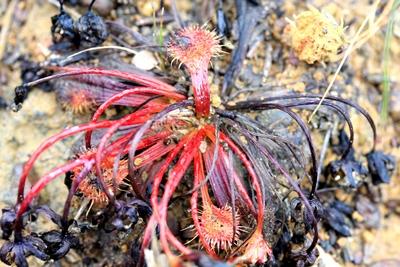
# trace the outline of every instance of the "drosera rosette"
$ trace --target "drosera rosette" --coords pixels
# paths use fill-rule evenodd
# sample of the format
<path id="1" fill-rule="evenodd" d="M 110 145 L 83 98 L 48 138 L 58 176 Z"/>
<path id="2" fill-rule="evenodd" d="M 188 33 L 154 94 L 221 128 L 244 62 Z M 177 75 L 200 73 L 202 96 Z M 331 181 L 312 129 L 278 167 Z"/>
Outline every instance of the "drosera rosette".
<path id="1" fill-rule="evenodd" d="M 104 176 L 109 177 L 109 170 L 103 174 L 102 162 L 104 158 L 112 156 L 113 162 L 117 154 L 127 152 L 126 145 L 135 127 L 162 109 L 166 104 L 157 102 L 153 105 L 150 103 L 137 112 L 134 112 L 116 121 L 107 120 L 97 121 L 97 119 L 107 107 L 117 102 L 121 98 L 141 93 L 153 95 L 162 97 L 171 94 L 171 101 L 185 98 L 171 86 L 155 79 L 136 74 L 103 70 L 81 67 L 71 67 L 64 69 L 59 69 L 60 72 L 28 84 L 23 85 L 23 87 L 30 87 L 42 82 L 64 77 L 78 76 L 87 74 L 104 75 L 113 76 L 125 80 L 137 82 L 143 86 L 133 86 L 129 89 L 115 94 L 104 102 L 96 112 L 92 122 L 68 128 L 46 140 L 32 155 L 26 163 L 21 176 L 18 192 L 17 205 L 13 208 L 15 215 L 14 220 L 6 225 L 14 224 L 12 229 L 8 229 L 8 232 L 14 232 L 14 240 L 9 242 L 17 246 L 26 239 L 22 234 L 26 222 L 29 222 L 28 212 L 31 208 L 31 202 L 41 191 L 46 185 L 64 173 L 76 171 L 75 178 L 72 184 L 65 206 L 63 214 L 63 220 L 68 222 L 68 217 L 71 201 L 74 195 L 77 191 L 81 182 L 90 174 L 91 176 L 96 171 L 97 182 L 103 192 L 107 197 L 109 203 L 115 204 L 114 192 L 107 185 Z M 117 137 L 104 149 L 105 142 L 109 141 L 108 138 L 101 139 L 99 144 L 96 147 L 96 153 L 89 153 L 83 154 L 61 166 L 58 166 L 46 174 L 25 194 L 25 184 L 35 162 L 45 150 L 57 142 L 68 137 L 84 132 L 91 138 L 91 132 L 96 129 L 100 129 L 105 130 L 106 137 L 110 137 L 117 131 L 119 127 L 132 128 L 132 131 L 127 131 L 127 134 Z M 159 132 L 142 139 L 139 145 L 139 149 L 150 146 L 168 136 L 164 133 Z M 20 257 L 32 255 L 28 250 L 21 249 Z M 7 220 L 8 216 L 3 213 L 2 221 Z M 163 88 L 158 91 L 156 84 Z M 153 88 L 145 86 L 152 84 Z M 90 150 L 90 141 L 87 144 Z"/>
<path id="2" fill-rule="evenodd" d="M 304 206 L 307 227 L 305 231 L 312 236 L 311 241 L 306 238 L 302 249 L 290 252 L 304 262 L 313 258 L 318 240 L 318 217 L 311 203 L 318 203 L 316 192 L 318 183 L 317 156 L 310 131 L 307 125 L 296 111 L 318 105 L 321 95 L 292 94 L 240 101 L 232 104 L 221 103 L 221 108 L 211 106 L 208 70 L 211 58 L 221 52 L 217 35 L 203 27 L 192 26 L 180 30 L 172 36 L 167 50 L 187 68 L 192 80 L 193 100 L 174 87 L 155 77 L 134 71 L 130 72 L 86 67 L 57 67 L 55 74 L 22 86 L 29 87 L 45 81 L 62 78 L 79 80 L 98 88 L 92 91 L 96 96 L 112 88 L 113 93 L 100 100 L 90 122 L 68 128 L 46 140 L 31 156 L 24 166 L 20 180 L 16 205 L 3 215 L 2 222 L 9 235 L 14 234 L 13 244 L 19 244 L 24 240 L 22 235 L 29 221 L 28 212 L 34 208 L 32 202 L 49 183 L 67 172 L 74 173 L 62 217 L 63 222 L 69 221 L 72 199 L 87 181 L 94 182 L 103 202 L 117 217 L 114 231 L 134 227 L 134 223 L 121 224 L 121 218 L 129 218 L 130 223 L 136 220 L 130 203 L 150 204 L 152 213 L 148 219 L 142 238 L 140 265 L 143 261 L 144 252 L 149 246 L 157 231 L 161 249 L 171 265 L 176 266 L 186 259 L 193 260 L 202 254 L 184 245 L 183 239 L 174 235 L 168 223 L 168 215 L 171 201 L 181 184 L 189 181 L 193 188 L 185 194 L 190 197 L 191 214 L 199 243 L 213 260 L 225 259 L 232 263 L 262 264 L 273 258 L 272 249 L 274 244 L 270 243 L 266 232 L 266 205 L 273 197 L 283 202 L 280 192 L 282 188 L 297 193 Z M 83 153 L 61 166 L 56 166 L 41 178 L 25 193 L 26 180 L 36 161 L 48 148 L 61 140 L 81 133 L 85 135 L 85 149 L 91 153 Z M 284 137 L 274 135 L 273 131 L 254 118 L 254 113 L 275 109 L 288 115 L 298 127 L 309 150 L 311 167 L 299 163 L 295 145 Z M 354 136 L 352 123 L 341 104 L 355 108 L 367 119 L 375 133 L 375 127 L 371 118 L 361 107 L 341 98 L 328 96 L 322 105 L 338 113 L 346 122 L 350 131 L 350 143 L 343 156 L 349 152 Z M 115 119 L 101 119 L 104 112 L 112 105 L 133 106 L 134 110 Z M 310 182 L 306 190 L 300 187 L 300 178 L 291 176 L 287 166 L 287 160 L 305 173 L 310 169 Z M 132 199 L 121 199 L 117 189 L 121 179 L 125 179 Z M 95 141 L 93 137 L 95 130 L 100 137 Z M 62 226 L 62 231 L 68 234 L 68 227 Z M 25 251 L 22 256 L 29 256 L 32 251 Z M 276 211 L 279 206 L 267 207 Z"/>

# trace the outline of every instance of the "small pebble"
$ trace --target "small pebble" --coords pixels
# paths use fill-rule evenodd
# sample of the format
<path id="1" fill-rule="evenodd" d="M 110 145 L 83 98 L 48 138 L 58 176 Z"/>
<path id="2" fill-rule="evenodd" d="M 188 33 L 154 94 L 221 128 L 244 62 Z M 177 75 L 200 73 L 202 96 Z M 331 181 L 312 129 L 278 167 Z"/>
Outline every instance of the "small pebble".
<path id="1" fill-rule="evenodd" d="M 369 228 L 377 228 L 380 226 L 380 222 L 381 216 L 379 211 L 376 205 L 370 201 L 367 197 L 360 196 L 357 201 L 356 204 L 356 208 L 357 210 L 361 215 L 364 219 L 364 221 L 365 225 Z"/>
<path id="2" fill-rule="evenodd" d="M 136 67 L 142 70 L 150 70 L 154 68 L 158 65 L 158 62 L 152 53 L 148 51 L 144 50 L 136 54 L 133 59 L 132 62 Z"/>

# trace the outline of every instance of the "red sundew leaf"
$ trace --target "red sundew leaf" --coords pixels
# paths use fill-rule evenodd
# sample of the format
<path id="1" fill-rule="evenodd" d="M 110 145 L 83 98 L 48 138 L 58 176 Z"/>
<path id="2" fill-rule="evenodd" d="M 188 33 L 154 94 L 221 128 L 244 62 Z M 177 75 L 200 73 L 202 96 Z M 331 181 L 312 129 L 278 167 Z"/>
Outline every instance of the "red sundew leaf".
<path id="1" fill-rule="evenodd" d="M 52 181 L 56 178 L 65 173 L 72 170 L 77 167 L 83 165 L 88 160 L 82 159 L 77 159 L 79 160 L 74 160 L 67 163 L 61 166 L 59 166 L 53 169 L 45 175 L 41 177 L 39 181 L 35 183 L 33 187 L 29 190 L 25 197 L 22 201 L 18 209 L 16 221 L 20 220 L 23 214 L 26 210 L 31 202 L 48 183 Z"/>
<path id="2" fill-rule="evenodd" d="M 202 244 L 209 255 L 217 259 L 217 255 L 206 240 L 202 230 L 201 232 L 201 228 L 200 221 L 198 215 L 198 204 L 197 206 L 198 198 L 198 192 L 197 190 L 192 193 L 191 200 L 190 199 L 191 205 L 191 212 L 193 221 L 199 237 Z M 205 180 L 204 173 L 203 161 L 200 153 L 199 152 L 195 154 L 193 162 L 194 162 L 194 185 L 192 186 L 196 187 L 200 185 L 200 181 Z"/>
<path id="3" fill-rule="evenodd" d="M 103 121 L 96 123 L 89 123 L 76 126 L 66 129 L 57 134 L 52 136 L 46 140 L 38 147 L 25 164 L 20 179 L 18 190 L 18 202 L 20 203 L 24 198 L 24 190 L 27 177 L 33 166 L 38 157 L 46 150 L 51 146 L 57 142 L 63 139 L 78 133 L 93 129 L 97 129 L 109 127 L 114 123 L 111 121 Z"/>
<path id="4" fill-rule="evenodd" d="M 168 154 L 163 163 L 159 168 L 157 173 L 154 179 L 152 187 L 151 201 L 153 212 L 153 214 L 148 223 L 143 236 L 142 246 L 141 251 L 141 260 L 144 254 L 144 249 L 148 247 L 150 243 L 151 239 L 151 235 L 154 229 L 156 221 L 161 211 L 158 204 L 158 199 L 159 187 L 165 174 L 173 160 L 174 160 L 181 151 L 183 147 L 187 146 L 189 141 L 193 137 L 194 133 L 190 132 L 182 138 L 172 151 Z M 186 247 L 181 251 L 191 252 Z"/>
<path id="5" fill-rule="evenodd" d="M 184 147 L 180 156 L 177 162 L 169 173 L 167 182 L 165 186 L 162 198 L 159 206 L 157 201 L 153 202 L 152 201 L 153 209 L 158 211 L 155 215 L 156 219 L 158 219 L 160 226 L 160 241 L 162 246 L 167 256 L 170 252 L 169 247 L 169 243 L 171 243 L 177 248 L 181 250 L 187 251 L 187 248 L 173 235 L 169 235 L 168 232 L 171 232 L 167 224 L 167 210 L 169 201 L 171 198 L 177 187 L 193 160 L 195 153 L 199 150 L 200 144 L 203 140 L 205 136 L 205 132 L 203 128 L 198 129 L 200 130 L 195 131 L 193 137 L 190 138 L 188 144 Z"/>
<path id="6" fill-rule="evenodd" d="M 191 76 L 195 103 L 196 115 L 201 117 L 205 117 L 209 115 L 211 106 L 210 101 L 210 89 L 208 81 L 208 66 L 212 57 L 217 55 L 221 51 L 219 43 L 219 38 L 215 32 L 206 30 L 204 27 L 193 26 L 184 28 L 177 32 L 171 39 L 168 45 L 168 52 L 176 59 L 182 62 L 188 70 Z"/>
<path id="7" fill-rule="evenodd" d="M 79 75 L 103 75 L 118 78 L 137 83 L 141 85 L 147 86 L 169 94 L 174 97 L 178 99 L 182 100 L 186 97 L 176 92 L 176 88 L 151 76 L 148 76 L 140 72 L 133 73 L 133 69 L 131 72 L 124 72 L 116 70 L 108 70 L 95 68 L 83 67 L 50 67 L 50 69 L 61 72 L 60 77 L 66 76 Z"/>
<path id="8" fill-rule="evenodd" d="M 139 125 L 144 123 L 157 113 L 161 111 L 166 106 L 162 105 L 155 105 L 157 106 L 152 106 L 146 107 L 135 112 L 133 114 L 128 122 L 131 125 L 135 125 L 135 124 Z M 100 106 L 92 118 L 91 123 L 96 123 L 102 114 L 107 108 L 111 102 L 106 102 L 101 106 Z M 92 129 L 91 131 L 90 129 L 86 131 L 85 138 L 86 147 L 89 148 L 91 147 L 91 141 Z"/>
<path id="9" fill-rule="evenodd" d="M 221 249 L 226 251 L 230 249 L 235 241 L 238 239 L 241 230 L 240 223 L 240 218 L 237 213 L 233 214 L 232 208 L 226 204 L 221 209 L 213 204 L 208 192 L 207 183 L 201 187 L 201 191 L 203 210 L 199 221 L 197 214 L 197 193 L 192 198 L 191 203 L 195 210 L 192 210 L 192 215 L 194 222 L 196 219 L 195 226 L 198 234 L 203 245 L 207 251 L 212 250 L 219 250 Z M 203 161 L 200 154 L 196 153 L 194 160 L 194 166 L 195 180 L 200 180 L 195 182 L 195 186 L 205 181 Z"/>

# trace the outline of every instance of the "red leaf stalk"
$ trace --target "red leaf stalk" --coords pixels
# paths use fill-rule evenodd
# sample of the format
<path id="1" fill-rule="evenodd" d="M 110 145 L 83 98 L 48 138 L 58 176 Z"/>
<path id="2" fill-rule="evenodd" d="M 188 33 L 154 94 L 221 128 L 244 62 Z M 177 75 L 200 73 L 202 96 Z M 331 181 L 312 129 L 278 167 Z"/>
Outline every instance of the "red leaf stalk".
<path id="1" fill-rule="evenodd" d="M 219 43 L 219 39 L 215 32 L 209 31 L 202 27 L 194 26 L 185 28 L 176 33 L 171 40 L 168 46 L 168 50 L 173 57 L 185 65 L 191 77 L 193 87 L 193 91 L 195 103 L 195 108 L 197 117 L 209 117 L 211 105 L 210 88 L 208 80 L 208 66 L 212 57 L 217 55 L 221 51 Z"/>

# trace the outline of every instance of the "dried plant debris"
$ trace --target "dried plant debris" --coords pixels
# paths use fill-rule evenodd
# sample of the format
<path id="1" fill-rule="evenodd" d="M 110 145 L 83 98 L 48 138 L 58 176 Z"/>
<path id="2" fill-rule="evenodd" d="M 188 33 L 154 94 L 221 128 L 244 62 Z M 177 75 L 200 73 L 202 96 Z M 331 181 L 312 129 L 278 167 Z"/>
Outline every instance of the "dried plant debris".
<path id="1" fill-rule="evenodd" d="M 225 74 L 224 79 L 222 91 L 222 96 L 229 96 L 236 79 L 240 72 L 242 68 L 243 64 L 250 42 L 252 33 L 257 23 L 263 19 L 267 13 L 267 9 L 264 8 L 258 4 L 253 1 L 243 0 L 245 1 L 236 0 L 237 21 L 238 29 L 238 42 L 232 54 L 231 62 Z"/>
<path id="2" fill-rule="evenodd" d="M 216 30 L 217 28 L 217 32 L 220 36 L 229 37 L 230 35 L 230 24 L 226 15 L 223 9 L 223 4 L 222 0 L 219 0 L 218 3 L 218 7 L 216 11 L 216 15 L 217 25 Z"/>
<path id="3" fill-rule="evenodd" d="M 388 183 L 395 167 L 395 162 L 393 157 L 380 151 L 370 151 L 366 156 L 368 166 L 365 166 L 355 158 L 355 152 L 351 145 L 348 137 L 344 130 L 341 130 L 339 134 L 339 143 L 334 146 L 333 148 L 336 153 L 340 155 L 345 155 L 341 159 L 330 162 L 325 170 L 326 177 L 329 177 L 334 180 L 330 183 L 352 188 L 356 188 L 365 182 L 365 177 L 370 176 L 373 184 Z M 349 146 L 350 148 L 345 154 L 345 152 Z"/>
<path id="4" fill-rule="evenodd" d="M 100 16 L 95 14 L 91 9 L 93 3 L 89 6 L 89 10 L 76 21 L 64 10 L 63 5 L 61 0 L 60 5 L 60 13 L 51 18 L 52 22 L 51 30 L 53 43 L 53 49 L 63 51 L 74 50 L 78 48 L 88 48 L 100 45 L 108 38 L 108 30 L 104 21 Z"/>
<path id="5" fill-rule="evenodd" d="M 338 201 L 334 201 L 326 210 L 325 213 L 324 222 L 337 233 L 342 236 L 347 237 L 352 236 L 352 228 L 354 227 L 351 219 L 351 215 L 353 211 L 352 207 L 344 203 Z"/>
<path id="6" fill-rule="evenodd" d="M 16 111 L 20 110 L 22 108 L 22 104 L 26 99 L 28 95 L 29 91 L 29 87 L 22 85 L 15 88 L 15 90 L 14 105 L 13 110 Z"/>
<path id="7" fill-rule="evenodd" d="M 348 137 L 344 130 L 341 130 L 339 134 L 339 144 L 336 145 L 336 152 L 342 155 L 350 145 L 350 150 L 341 159 L 334 161 L 329 164 L 325 170 L 327 177 L 330 177 L 335 181 L 332 183 L 344 185 L 345 187 L 356 188 L 364 181 L 366 176 L 368 173 L 367 169 L 358 161 L 355 158 L 355 153 L 353 148 L 352 148 Z"/>
<path id="8" fill-rule="evenodd" d="M 299 14 L 292 20 L 288 19 L 289 22 L 284 31 L 284 37 L 289 45 L 293 50 L 296 56 L 301 60 L 311 64 L 318 62 L 328 62 L 337 61 L 341 56 L 347 42 L 344 34 L 345 30 L 343 23 L 338 24 L 332 16 L 326 12 L 322 12 L 311 6 L 310 9 Z"/>
<path id="9" fill-rule="evenodd" d="M 67 48 L 72 45 L 78 43 L 78 39 L 79 37 L 76 32 L 75 30 L 74 21 L 70 15 L 63 10 L 62 6 L 61 5 L 60 13 L 56 15 L 55 15 L 51 18 L 52 24 L 51 30 L 53 43 L 56 44 L 64 43 L 66 47 Z"/>
<path id="10" fill-rule="evenodd" d="M 372 182 L 375 184 L 385 183 L 389 183 L 390 182 L 390 178 L 392 175 L 395 168 L 395 160 L 393 156 L 387 155 L 380 151 L 375 151 L 377 152 L 372 152 L 368 154 L 367 155 L 368 164 L 368 168 L 372 178 Z"/>

